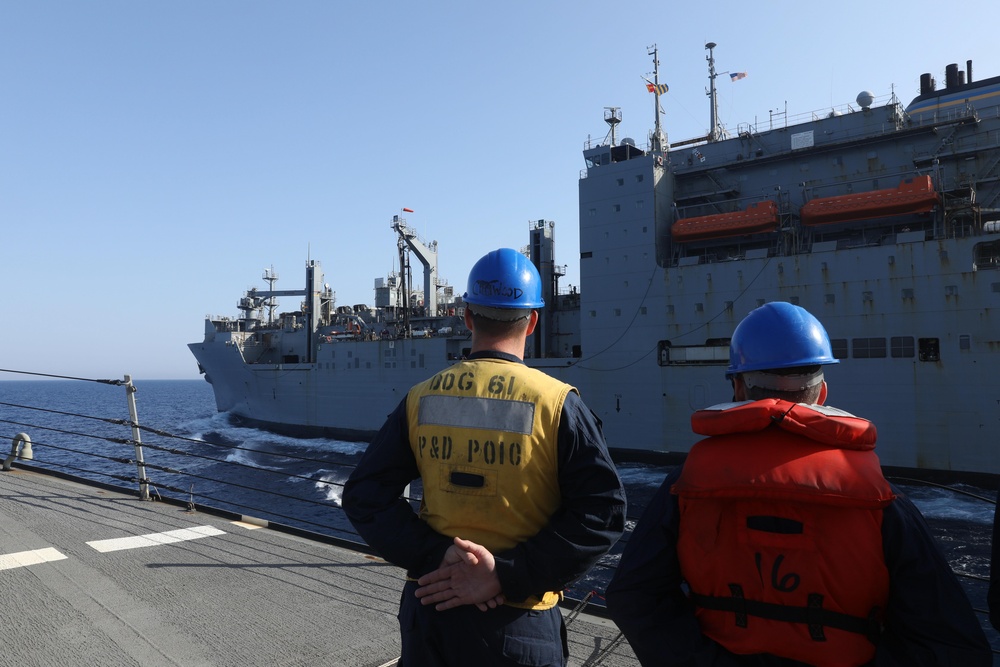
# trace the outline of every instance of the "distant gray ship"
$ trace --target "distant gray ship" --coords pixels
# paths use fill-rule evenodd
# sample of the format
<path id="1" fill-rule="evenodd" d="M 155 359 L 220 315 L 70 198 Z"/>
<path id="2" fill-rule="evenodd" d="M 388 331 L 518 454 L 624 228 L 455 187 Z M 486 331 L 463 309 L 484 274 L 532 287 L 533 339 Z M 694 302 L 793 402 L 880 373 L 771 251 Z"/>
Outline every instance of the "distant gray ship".
<path id="1" fill-rule="evenodd" d="M 661 127 L 656 49 L 650 91 L 657 96 L 655 124 L 643 147 L 617 135 L 620 109 L 605 108 L 608 137 L 584 150 L 585 168 L 580 179 L 580 291 L 559 288 L 566 270 L 555 262 L 553 222 L 529 222 L 526 253 L 542 273 L 546 303 L 539 332 L 529 339 L 525 362 L 575 385 L 602 421 L 610 447 L 633 453 L 682 456 L 696 440 L 688 423 L 693 410 L 732 399 L 725 375 L 730 337 L 736 325 L 753 307 L 779 299 L 804 306 L 827 326 L 839 364 L 828 369 L 831 404 L 875 421 L 879 431 L 878 453 L 885 467 L 927 472 L 1000 474 L 1000 119 L 1000 76 L 973 82 L 972 65 L 948 65 L 943 87 L 924 73 L 920 93 L 906 108 L 893 95 L 880 102 L 864 91 L 855 105 L 799 118 L 771 115 L 766 126 L 746 125 L 730 135 L 716 119 L 714 43 L 707 44 L 712 127 L 706 136 L 670 145 Z M 437 245 L 423 242 L 402 216 L 393 217 L 401 270 L 375 282 L 376 306 L 338 307 L 316 261 L 307 262 L 305 290 L 275 291 L 273 272 L 264 272 L 270 288 L 246 293 L 237 318 L 208 318 L 204 340 L 189 346 L 214 391 L 218 409 L 249 423 L 285 433 L 368 440 L 411 385 L 444 368 L 469 351 L 469 339 L 462 323 L 463 303 L 437 276 Z M 279 296 L 303 297 L 298 311 L 275 313 Z M 423 264 L 423 285 L 413 285 L 410 256 Z"/>

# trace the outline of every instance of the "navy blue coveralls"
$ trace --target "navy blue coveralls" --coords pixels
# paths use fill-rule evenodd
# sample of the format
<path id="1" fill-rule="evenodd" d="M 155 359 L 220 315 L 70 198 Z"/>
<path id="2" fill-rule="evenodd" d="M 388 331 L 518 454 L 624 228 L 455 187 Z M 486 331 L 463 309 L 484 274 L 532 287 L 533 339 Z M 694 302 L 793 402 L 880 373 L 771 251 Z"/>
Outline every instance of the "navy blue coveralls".
<path id="1" fill-rule="evenodd" d="M 533 537 L 510 550 L 495 554 L 496 570 L 505 598 L 516 601 L 548 591 L 560 591 L 587 572 L 615 543 L 624 530 L 625 493 L 606 446 L 598 418 L 587 408 L 576 392 L 568 392 L 560 416 L 557 441 L 561 506 L 547 526 Z M 401 667 L 456 667 L 469 665 L 526 666 L 564 666 L 568 653 L 562 616 L 558 606 L 542 612 L 503 606 L 482 613 L 473 604 L 441 612 L 423 604 L 413 595 L 418 585 L 409 580 L 402 591 L 399 613 L 402 646 Z M 432 530 L 401 496 L 405 486 L 418 478 L 418 469 L 409 442 L 405 397 L 373 440 L 343 489 L 343 508 L 363 539 L 388 561 L 407 570 L 412 581 L 437 568 L 453 539 Z M 498 352 L 478 352 L 468 358 L 498 358 L 520 363 L 516 357 Z"/>

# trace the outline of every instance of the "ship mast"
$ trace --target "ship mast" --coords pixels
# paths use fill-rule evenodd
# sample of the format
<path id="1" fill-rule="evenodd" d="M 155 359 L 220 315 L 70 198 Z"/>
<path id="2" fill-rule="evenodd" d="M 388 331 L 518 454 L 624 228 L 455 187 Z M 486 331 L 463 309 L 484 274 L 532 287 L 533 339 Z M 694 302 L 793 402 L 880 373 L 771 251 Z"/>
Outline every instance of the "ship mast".
<path id="1" fill-rule="evenodd" d="M 655 98 L 655 124 L 653 134 L 650 141 L 650 147 L 652 152 L 659 153 L 663 153 L 669 150 L 669 145 L 661 125 L 661 109 L 660 102 L 661 88 L 658 77 L 658 69 L 659 65 L 657 44 L 648 47 L 647 54 L 653 57 L 654 70 L 653 75 L 653 91 Z"/>
<path id="2" fill-rule="evenodd" d="M 713 42 L 709 42 L 704 47 L 710 52 L 706 59 L 709 65 L 709 74 L 710 88 L 707 94 L 710 98 L 710 129 L 707 138 L 709 142 L 719 141 L 722 137 L 718 119 L 717 96 L 715 81 L 717 75 L 715 69 L 715 63 L 713 50 L 717 45 Z"/>
<path id="3" fill-rule="evenodd" d="M 619 107 L 605 107 L 605 121 L 609 126 L 609 132 L 605 139 L 606 144 L 610 140 L 609 146 L 617 146 L 616 131 L 617 126 L 622 120 L 622 115 Z"/>
<path id="4" fill-rule="evenodd" d="M 277 306 L 277 302 L 275 296 L 268 296 L 261 304 L 268 308 L 267 323 L 269 326 L 274 324 L 274 311 Z M 264 268 L 262 278 L 269 284 L 268 292 L 274 293 L 274 283 L 278 280 L 278 276 L 272 265 L 270 269 Z"/>

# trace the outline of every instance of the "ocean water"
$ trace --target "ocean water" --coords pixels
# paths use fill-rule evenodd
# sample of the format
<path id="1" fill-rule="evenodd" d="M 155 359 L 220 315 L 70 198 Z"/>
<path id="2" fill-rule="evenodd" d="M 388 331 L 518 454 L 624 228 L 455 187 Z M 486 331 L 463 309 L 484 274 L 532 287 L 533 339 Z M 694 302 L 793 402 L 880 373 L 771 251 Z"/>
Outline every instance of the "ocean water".
<path id="1" fill-rule="evenodd" d="M 361 541 L 339 508 L 342 486 L 366 444 L 326 439 L 295 439 L 233 424 L 225 414 L 217 414 L 210 385 L 202 380 L 133 380 L 143 455 L 152 494 L 255 517 L 336 538 Z M 31 437 L 33 454 L 31 465 L 116 486 L 138 489 L 136 455 L 131 433 L 125 387 L 82 381 L 58 380 L 0 381 L 0 455 L 5 456 L 16 433 L 26 433 Z M 962 486 L 944 488 L 896 482 L 919 506 L 976 609 L 984 611 L 996 490 Z M 627 491 L 631 527 L 670 469 L 666 467 L 624 463 L 619 469 Z M 599 603 L 628 533 L 598 567 L 568 593 L 578 599 L 594 592 Z M 988 629 L 995 647 L 1000 649 L 1000 637 Z M 410 493 L 419 498 L 419 484 Z"/>

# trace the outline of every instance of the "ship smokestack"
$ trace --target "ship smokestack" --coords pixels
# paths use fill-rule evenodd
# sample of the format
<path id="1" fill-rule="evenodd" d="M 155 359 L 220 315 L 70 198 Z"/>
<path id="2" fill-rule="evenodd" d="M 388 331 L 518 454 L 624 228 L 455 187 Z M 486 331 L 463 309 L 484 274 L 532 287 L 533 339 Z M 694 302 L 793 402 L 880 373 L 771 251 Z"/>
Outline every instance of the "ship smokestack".
<path id="1" fill-rule="evenodd" d="M 973 83 L 972 68 L 972 59 L 966 61 L 966 79 L 967 83 Z"/>
<path id="2" fill-rule="evenodd" d="M 930 73 L 923 73 L 920 77 L 920 93 L 921 95 L 933 92 L 936 86 L 935 82 Z"/>
<path id="3" fill-rule="evenodd" d="M 948 64 L 946 68 L 946 89 L 951 89 L 959 85 L 958 70 L 957 64 Z"/>

